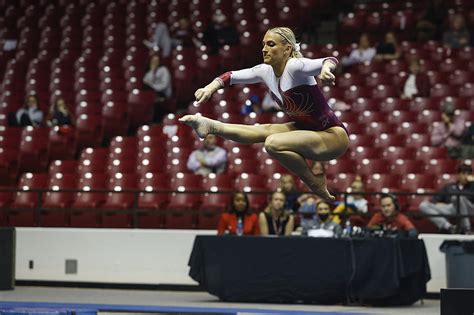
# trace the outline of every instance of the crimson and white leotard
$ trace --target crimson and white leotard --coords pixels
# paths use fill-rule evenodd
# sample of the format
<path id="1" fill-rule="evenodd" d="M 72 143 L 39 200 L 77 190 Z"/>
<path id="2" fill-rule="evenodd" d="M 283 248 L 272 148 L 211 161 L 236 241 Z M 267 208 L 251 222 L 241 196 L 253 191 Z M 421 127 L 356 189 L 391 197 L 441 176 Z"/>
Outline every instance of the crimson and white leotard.
<path id="1" fill-rule="evenodd" d="M 345 129 L 344 125 L 337 117 L 327 103 L 318 86 L 314 77 L 319 75 L 324 61 L 329 59 L 337 64 L 337 58 L 328 58 L 315 59 L 299 58 L 290 58 L 287 63 L 281 77 L 275 75 L 271 66 L 266 64 L 261 64 L 252 68 L 228 72 L 220 76 L 219 79 L 223 86 L 230 84 L 248 84 L 264 82 L 270 90 L 272 96 L 286 114 L 288 114 L 298 129 L 321 131 L 335 126 L 339 126 Z"/>

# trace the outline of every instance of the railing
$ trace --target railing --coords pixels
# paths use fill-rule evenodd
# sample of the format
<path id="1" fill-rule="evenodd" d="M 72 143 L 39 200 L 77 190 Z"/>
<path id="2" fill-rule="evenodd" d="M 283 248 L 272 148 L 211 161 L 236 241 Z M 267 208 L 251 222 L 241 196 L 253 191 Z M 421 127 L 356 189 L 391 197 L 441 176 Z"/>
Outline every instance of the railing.
<path id="1" fill-rule="evenodd" d="M 164 195 L 179 194 L 183 193 L 201 195 L 205 198 L 204 194 L 225 194 L 230 196 L 233 192 L 225 191 L 218 191 L 218 192 L 199 190 L 186 191 L 164 190 L 155 190 L 151 191 L 141 190 L 107 190 L 103 189 L 85 190 L 70 189 L 62 190 L 40 189 L 34 189 L 22 190 L 10 188 L 0 188 L 0 193 L 12 193 L 12 202 L 14 199 L 14 194 L 19 192 L 24 193 L 33 193 L 37 194 L 36 200 L 30 200 L 37 205 L 33 207 L 9 206 L 0 208 L 0 226 L 2 223 L 2 211 L 4 216 L 10 213 L 32 211 L 34 212 L 35 222 L 34 226 L 51 226 L 49 225 L 43 225 L 40 219 L 43 212 L 64 212 L 67 214 L 79 212 L 90 212 L 98 214 L 125 214 L 132 217 L 132 221 L 131 228 L 138 228 L 138 217 L 142 214 L 151 213 L 159 215 L 172 214 L 188 215 L 195 216 L 199 214 L 214 216 L 218 216 L 227 206 L 215 207 L 211 209 L 201 208 L 200 211 L 193 207 L 186 205 L 182 207 L 167 208 L 165 204 L 155 208 L 139 207 L 139 201 L 140 195 L 147 194 Z M 45 208 L 43 205 L 45 193 L 101 193 L 105 195 L 110 193 L 121 194 L 133 194 L 133 205 L 129 208 L 100 208 L 104 205 L 103 201 L 94 208 L 72 208 L 71 206 L 63 208 Z M 432 215 L 426 214 L 420 211 L 405 211 L 406 204 L 402 202 L 400 205 L 404 214 L 411 218 L 443 217 L 456 220 L 458 226 L 462 219 L 468 217 L 474 220 L 474 210 L 467 214 L 460 214 L 460 200 L 461 196 L 473 197 L 474 193 L 462 193 L 444 194 L 429 192 L 393 192 L 391 193 L 399 198 L 417 196 L 426 196 L 428 200 L 430 196 L 439 195 L 456 196 L 457 202 L 455 203 L 456 213 L 451 215 Z M 334 192 L 333 194 L 340 197 L 341 202 L 347 204 L 347 198 L 351 195 L 362 195 L 365 197 L 379 197 L 387 192 L 365 192 L 361 193 L 341 192 Z M 375 211 L 380 209 L 379 205 L 369 202 L 369 211 L 367 214 L 355 213 L 362 217 L 368 218 L 372 216 Z M 249 195 L 265 195 L 269 197 L 273 191 L 252 191 L 247 193 Z M 356 214 L 347 212 L 347 206 L 344 212 L 339 214 L 343 221 L 347 220 L 350 216 Z M 263 203 L 257 208 L 250 206 L 254 211 L 259 211 L 263 210 Z"/>

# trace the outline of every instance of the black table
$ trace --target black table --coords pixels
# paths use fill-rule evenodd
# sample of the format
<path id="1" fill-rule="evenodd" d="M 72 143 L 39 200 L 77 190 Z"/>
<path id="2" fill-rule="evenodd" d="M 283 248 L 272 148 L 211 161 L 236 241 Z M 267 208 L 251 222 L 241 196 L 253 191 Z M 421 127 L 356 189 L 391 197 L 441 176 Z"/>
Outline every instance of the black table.
<path id="1" fill-rule="evenodd" d="M 331 239 L 304 237 L 279 237 L 196 236 L 189 263 L 191 277 L 207 291 L 225 301 L 254 302 L 278 302 L 293 303 L 297 302 L 327 304 L 354 302 L 375 305 L 409 305 L 422 298 L 426 291 L 426 284 L 430 277 L 430 270 L 423 240 L 411 239 L 377 238 L 363 239 Z"/>

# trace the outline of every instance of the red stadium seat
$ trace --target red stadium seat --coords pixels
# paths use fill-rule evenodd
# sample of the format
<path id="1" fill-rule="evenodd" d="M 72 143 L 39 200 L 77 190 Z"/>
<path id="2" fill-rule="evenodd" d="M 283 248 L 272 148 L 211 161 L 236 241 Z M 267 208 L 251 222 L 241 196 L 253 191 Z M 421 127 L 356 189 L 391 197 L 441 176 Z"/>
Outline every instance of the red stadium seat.
<path id="1" fill-rule="evenodd" d="M 76 150 L 81 150 L 87 147 L 93 147 L 98 146 L 101 142 L 101 128 L 102 117 L 98 116 L 80 115 L 76 120 L 75 128 L 75 132 Z"/>
<path id="2" fill-rule="evenodd" d="M 391 191 L 399 189 L 401 180 L 401 176 L 397 174 L 384 174 L 382 175 L 376 174 L 368 177 L 366 181 L 365 186 L 366 191 L 379 192 L 384 192 Z"/>
<path id="3" fill-rule="evenodd" d="M 361 164 L 360 163 L 357 167 L 357 174 L 368 176 L 370 176 L 374 174 L 389 174 L 390 172 L 390 165 L 385 160 L 381 159 L 370 160 L 368 159 L 364 159 Z"/>
<path id="4" fill-rule="evenodd" d="M 450 159 L 432 159 L 427 163 L 426 168 L 426 172 L 430 174 L 440 174 L 438 175 L 447 174 L 455 174 L 457 173 L 458 161 Z"/>
<path id="5" fill-rule="evenodd" d="M 405 191 L 414 192 L 420 191 L 417 189 L 422 189 L 426 190 L 427 189 L 432 190 L 436 188 L 436 182 L 437 174 L 408 174 L 403 177 L 401 185 L 401 189 Z"/>
<path id="6" fill-rule="evenodd" d="M 417 174 L 421 174 L 425 173 L 426 169 L 426 165 L 423 161 L 417 160 L 413 160 L 395 159 L 397 160 L 392 160 L 393 162 L 391 166 L 391 169 L 392 173 L 397 174 L 411 174 L 409 173 Z"/>
<path id="7" fill-rule="evenodd" d="M 156 93 L 153 91 L 146 91 L 132 90 L 129 94 L 128 98 L 128 102 L 129 106 L 128 109 L 129 121 L 131 128 L 135 128 L 146 123 L 150 122 L 153 112 L 154 108 L 154 104 L 156 97 Z"/>
<path id="8" fill-rule="evenodd" d="M 267 189 L 267 177 L 264 175 L 244 174 L 239 175 L 235 180 L 235 190 L 240 191 L 248 192 L 255 191 L 266 191 Z"/>
<path id="9" fill-rule="evenodd" d="M 47 153 L 49 129 L 39 127 L 35 128 L 28 126 L 23 130 L 22 135 L 22 139 L 20 144 L 18 160 L 19 170 L 20 172 L 29 171 L 41 171 L 46 168 L 47 160 Z"/>
<path id="10" fill-rule="evenodd" d="M 76 198 L 71 208 L 79 208 L 77 209 L 85 208 L 90 209 L 97 208 L 104 203 L 106 196 L 106 192 L 88 192 L 91 190 L 106 190 L 107 175 L 100 173 L 86 173 L 79 179 L 78 188 L 82 191 L 76 194 Z"/>

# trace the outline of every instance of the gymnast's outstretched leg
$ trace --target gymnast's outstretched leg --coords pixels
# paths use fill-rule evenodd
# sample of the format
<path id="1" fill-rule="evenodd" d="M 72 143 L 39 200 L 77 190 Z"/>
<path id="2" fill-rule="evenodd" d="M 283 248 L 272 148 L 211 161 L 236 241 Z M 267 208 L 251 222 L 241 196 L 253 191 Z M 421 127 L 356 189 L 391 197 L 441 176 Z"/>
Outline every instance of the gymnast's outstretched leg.
<path id="1" fill-rule="evenodd" d="M 296 129 L 295 128 L 292 123 L 280 124 L 245 125 L 241 124 L 234 124 L 224 123 L 201 116 L 197 115 L 186 115 L 179 119 L 180 121 L 189 125 L 194 128 L 194 129 L 200 138 L 204 138 L 208 134 L 214 134 L 233 141 L 246 144 L 259 143 L 265 142 L 266 138 L 272 134 L 291 131 Z"/>

